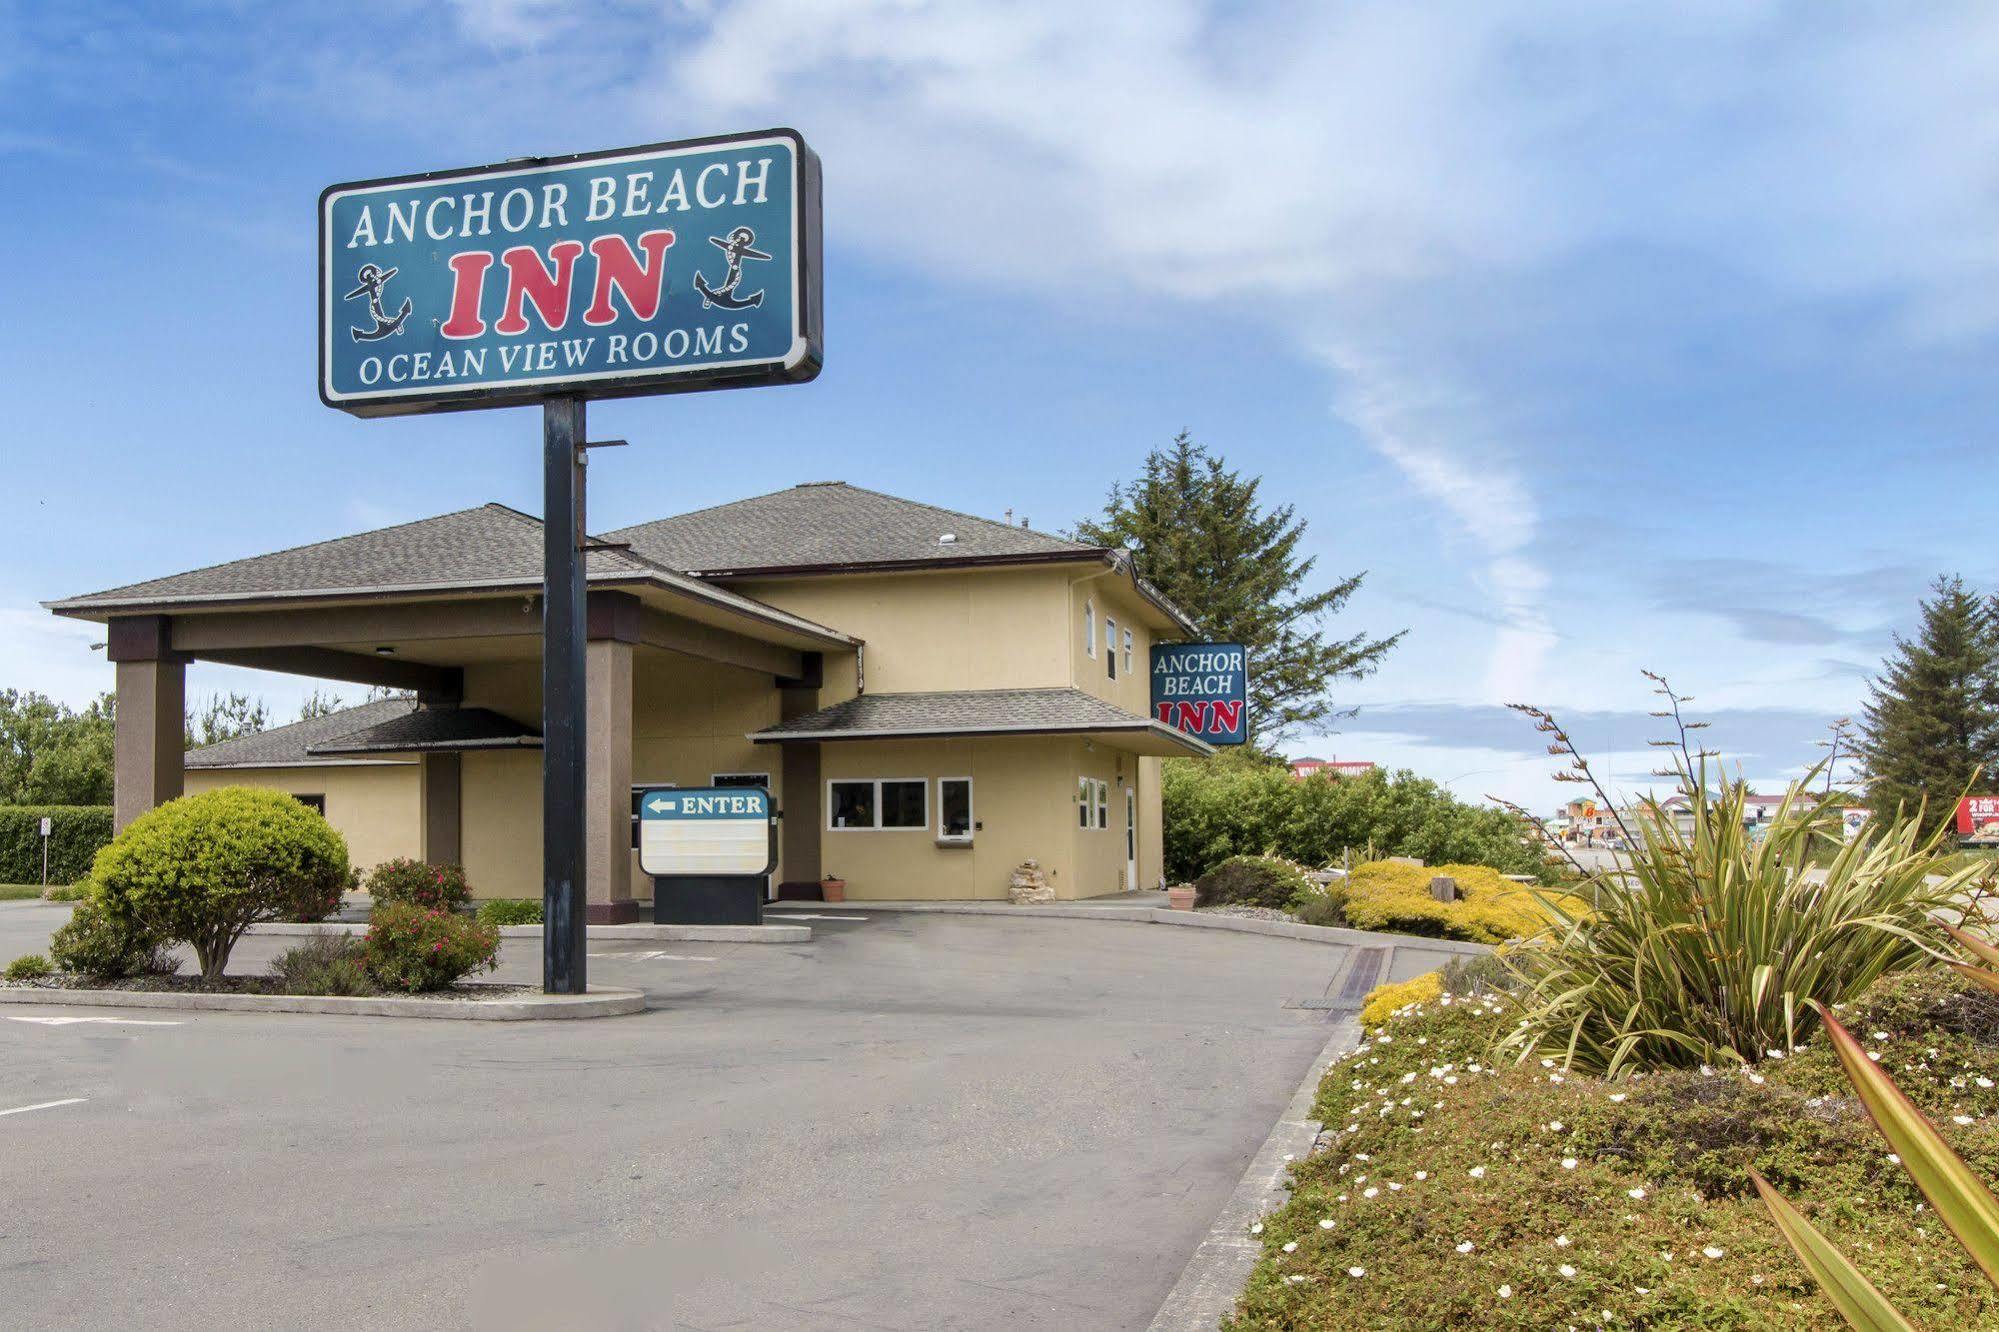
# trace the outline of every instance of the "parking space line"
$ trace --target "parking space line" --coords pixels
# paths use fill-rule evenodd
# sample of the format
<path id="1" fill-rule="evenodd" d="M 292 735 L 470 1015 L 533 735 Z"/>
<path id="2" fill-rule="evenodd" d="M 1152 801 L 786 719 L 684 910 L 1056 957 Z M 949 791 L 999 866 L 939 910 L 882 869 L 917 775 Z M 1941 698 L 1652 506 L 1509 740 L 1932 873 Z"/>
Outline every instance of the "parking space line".
<path id="1" fill-rule="evenodd" d="M 43 1109 L 81 1103 L 85 1102 L 88 1098 L 78 1097 L 52 1101 L 8 1109 L 0 1111 L 0 1117 L 18 1114 Z"/>
<path id="2" fill-rule="evenodd" d="M 101 1016 L 32 1016 L 0 1015 L 11 1021 L 50 1026 L 60 1026 L 78 1024 L 132 1025 L 147 1026 L 168 1026 L 183 1025 L 179 1020 L 155 1020 L 131 1019 Z"/>
<path id="3" fill-rule="evenodd" d="M 703 962 L 713 962 L 720 959 L 711 956 L 679 955 L 656 950 L 640 952 L 592 952 L 587 955 L 593 958 L 636 960 L 657 960 Z"/>

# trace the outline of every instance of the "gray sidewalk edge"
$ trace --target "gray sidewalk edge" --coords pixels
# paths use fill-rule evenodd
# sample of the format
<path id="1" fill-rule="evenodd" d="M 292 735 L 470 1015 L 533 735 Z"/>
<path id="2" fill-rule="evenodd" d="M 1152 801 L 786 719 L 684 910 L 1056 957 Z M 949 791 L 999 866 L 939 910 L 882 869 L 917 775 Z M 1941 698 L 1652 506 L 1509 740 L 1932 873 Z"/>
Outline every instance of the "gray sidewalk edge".
<path id="1" fill-rule="evenodd" d="M 571 1020 L 616 1016 L 642 1012 L 646 1007 L 646 994 L 633 988 L 593 988 L 584 995 L 527 994 L 503 999 L 476 1000 L 403 996 L 338 997 L 151 991 L 73 990 L 30 988 L 0 988 L 0 1004 L 245 1012 L 274 1012 L 483 1021 Z"/>
<path id="2" fill-rule="evenodd" d="M 1263 1250 L 1260 1239 L 1250 1233 L 1250 1226 L 1282 1204 L 1288 1196 L 1289 1158 L 1302 1159 L 1309 1153 L 1323 1124 L 1309 1117 L 1320 1081 L 1334 1061 L 1357 1044 L 1362 1031 L 1357 1012 L 1340 1016 L 1335 1029 L 1181 1273 L 1149 1325 L 1146 1332 L 1214 1332 L 1221 1319 L 1231 1312 Z"/>
<path id="3" fill-rule="evenodd" d="M 812 928 L 802 924 L 728 925 L 642 924 L 588 925 L 586 937 L 593 939 L 780 944 L 810 942 Z M 245 933 L 252 936 L 295 937 L 365 933 L 366 922 L 329 921 L 314 923 L 264 923 L 250 926 Z M 544 929 L 540 924 L 499 927 L 502 938 L 541 938 Z"/>

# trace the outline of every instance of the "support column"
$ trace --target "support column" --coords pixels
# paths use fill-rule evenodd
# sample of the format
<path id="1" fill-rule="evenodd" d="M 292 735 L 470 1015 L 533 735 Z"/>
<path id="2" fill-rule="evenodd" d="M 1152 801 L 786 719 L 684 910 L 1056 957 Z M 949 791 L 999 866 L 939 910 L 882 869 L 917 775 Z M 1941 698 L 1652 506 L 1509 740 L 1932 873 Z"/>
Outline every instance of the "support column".
<path id="1" fill-rule="evenodd" d="M 616 924 L 637 921 L 638 912 L 632 889 L 631 818 L 633 683 L 634 642 L 637 636 L 637 602 L 627 594 L 595 593 L 589 599 L 586 663 L 586 779 L 584 848 L 589 924 Z"/>
<path id="2" fill-rule="evenodd" d="M 420 758 L 421 857 L 428 863 L 462 864 L 462 757 L 455 753 L 429 753 Z"/>
<path id="3" fill-rule="evenodd" d="M 820 747 L 816 741 L 781 745 L 781 778 L 783 797 L 780 849 L 783 875 L 778 896 L 816 895 L 822 870 L 821 842 L 825 823 Z M 806 658 L 806 674 L 798 679 L 779 679 L 780 721 L 791 721 L 818 709 L 823 676 L 823 657 L 815 652 Z"/>
<path id="4" fill-rule="evenodd" d="M 120 830 L 148 810 L 184 794 L 185 705 L 185 661 L 171 653 L 171 621 L 162 616 L 117 618 L 109 623 L 107 657 L 116 664 L 117 701 L 114 746 L 114 830 Z"/>

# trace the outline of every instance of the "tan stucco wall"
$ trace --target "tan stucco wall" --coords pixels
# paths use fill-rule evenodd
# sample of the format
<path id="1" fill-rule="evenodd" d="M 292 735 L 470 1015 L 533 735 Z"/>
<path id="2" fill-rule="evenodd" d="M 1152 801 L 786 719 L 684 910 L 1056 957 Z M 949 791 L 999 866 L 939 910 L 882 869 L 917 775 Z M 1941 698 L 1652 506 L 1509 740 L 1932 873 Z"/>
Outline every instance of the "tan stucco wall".
<path id="1" fill-rule="evenodd" d="M 542 895 L 541 870 L 542 841 L 539 750 L 466 753 L 462 773 L 462 817 L 464 869 L 475 897 L 538 898 Z"/>
<path id="2" fill-rule="evenodd" d="M 1074 579 L 1068 587 L 1068 623 L 1070 683 L 1135 715 L 1148 716 L 1150 703 L 1149 650 L 1153 641 L 1166 641 L 1171 637 L 1151 627 L 1159 612 L 1142 603 L 1125 575 L 1109 574 L 1099 577 L 1086 576 Z M 1105 662 L 1106 622 L 1114 619 L 1118 629 L 1118 677 L 1111 679 Z M 1090 636 L 1085 633 L 1086 606 L 1094 606 L 1095 657 L 1089 655 Z M 1122 634 L 1128 627 L 1133 633 L 1131 668 L 1127 671 L 1122 652 Z"/>
<path id="3" fill-rule="evenodd" d="M 327 820 L 347 842 L 350 863 L 365 873 L 377 863 L 398 857 L 418 857 L 421 853 L 419 766 L 413 763 L 374 765 L 333 765 L 290 768 L 218 769 L 190 768 L 185 777 L 187 792 L 194 793 L 229 786 L 249 786 L 279 790 L 294 795 L 323 794 Z"/>

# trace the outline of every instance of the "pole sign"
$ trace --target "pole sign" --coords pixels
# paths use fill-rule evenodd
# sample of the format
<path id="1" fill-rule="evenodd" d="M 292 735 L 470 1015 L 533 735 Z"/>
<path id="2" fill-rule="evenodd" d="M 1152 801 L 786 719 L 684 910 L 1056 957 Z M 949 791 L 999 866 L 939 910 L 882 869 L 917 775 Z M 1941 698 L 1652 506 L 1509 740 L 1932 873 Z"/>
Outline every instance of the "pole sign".
<path id="1" fill-rule="evenodd" d="M 1956 812 L 1956 831 L 1960 836 L 1982 841 L 1999 840 L 1999 796 L 1965 796 L 1959 800 Z"/>
<path id="2" fill-rule="evenodd" d="M 1215 745 L 1239 745 L 1247 743 L 1246 699 L 1247 683 L 1246 651 L 1240 644 L 1212 643 L 1154 645 L 1151 650 L 1151 705 L 1155 719 Z"/>
<path id="3" fill-rule="evenodd" d="M 795 130 L 777 130 L 340 184 L 323 191 L 319 207 L 319 392 L 326 405 L 364 416 L 511 405 L 564 396 L 596 398 L 809 381 L 821 364 L 820 165 Z"/>
<path id="4" fill-rule="evenodd" d="M 644 792 L 639 803 L 641 871 L 655 877 L 763 876 L 775 867 L 774 821 L 769 791 L 759 787 L 658 788 Z"/>

